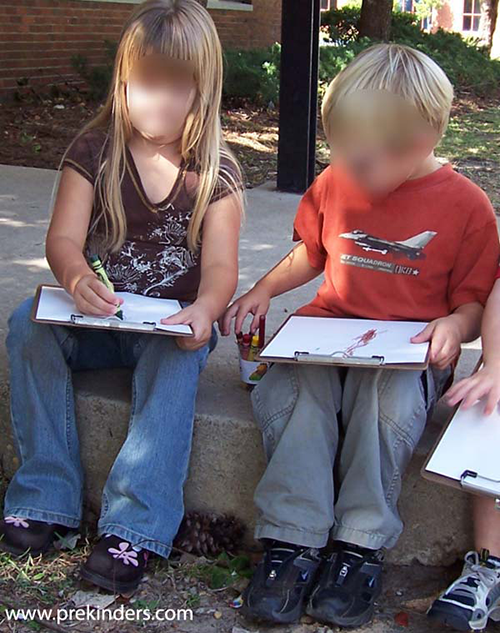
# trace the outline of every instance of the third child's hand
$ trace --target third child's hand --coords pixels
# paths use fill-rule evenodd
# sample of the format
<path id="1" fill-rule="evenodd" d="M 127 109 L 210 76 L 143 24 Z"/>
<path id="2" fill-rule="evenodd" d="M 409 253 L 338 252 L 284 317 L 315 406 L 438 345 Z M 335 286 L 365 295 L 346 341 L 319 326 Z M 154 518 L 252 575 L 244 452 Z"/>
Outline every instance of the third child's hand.
<path id="1" fill-rule="evenodd" d="M 500 363 L 492 366 L 486 365 L 477 372 L 468 378 L 462 380 L 447 391 L 445 398 L 449 405 L 453 406 L 463 401 L 462 408 L 466 409 L 471 407 L 476 401 L 487 396 L 484 412 L 486 415 L 490 415 L 498 404 L 500 400 Z"/>
<path id="2" fill-rule="evenodd" d="M 429 359 L 430 363 L 440 369 L 444 369 L 454 362 L 460 353 L 462 338 L 459 326 L 453 314 L 449 316 L 437 319 L 431 322 L 417 335 L 411 338 L 411 343 L 421 343 L 430 342 L 430 352 Z"/>
<path id="3" fill-rule="evenodd" d="M 255 287 L 238 299 L 230 306 L 219 320 L 219 328 L 222 335 L 227 336 L 230 334 L 231 322 L 235 317 L 235 332 L 238 333 L 242 331 L 244 321 L 248 314 L 255 315 L 249 328 L 252 332 L 256 331 L 259 325 L 259 317 L 267 313 L 270 305 L 271 297 L 268 291 L 262 286 L 258 284 Z"/>
<path id="4" fill-rule="evenodd" d="M 90 273 L 81 278 L 76 285 L 73 292 L 73 296 L 77 309 L 84 314 L 98 316 L 111 316 L 117 313 L 117 307 L 123 303 L 123 299 L 118 299 L 118 297 L 102 283 L 94 273 Z"/>
<path id="5" fill-rule="evenodd" d="M 207 309 L 195 301 L 195 302 L 172 316 L 161 320 L 161 323 L 167 325 L 175 325 L 182 324 L 191 326 L 194 335 L 191 337 L 178 337 L 176 341 L 179 347 L 186 350 L 191 351 L 200 349 L 210 341 L 213 322 Z"/>

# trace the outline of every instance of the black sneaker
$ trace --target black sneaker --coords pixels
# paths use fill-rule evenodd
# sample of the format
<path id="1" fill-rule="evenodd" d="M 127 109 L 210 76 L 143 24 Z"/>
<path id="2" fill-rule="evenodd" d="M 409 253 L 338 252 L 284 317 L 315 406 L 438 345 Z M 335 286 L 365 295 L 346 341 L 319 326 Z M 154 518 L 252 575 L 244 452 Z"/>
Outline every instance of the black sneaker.
<path id="1" fill-rule="evenodd" d="M 135 546 L 120 537 L 108 534 L 102 537 L 94 548 L 90 555 L 80 568 L 80 574 L 83 579 L 97 586 L 119 594 L 133 592 L 139 585 L 144 573 L 148 557 L 148 551 Z"/>
<path id="2" fill-rule="evenodd" d="M 317 549 L 297 546 L 271 541 L 249 584 L 243 595 L 243 614 L 256 619 L 277 623 L 291 623 L 296 621 L 302 616 L 305 599 L 313 585 L 315 577 L 321 561 L 320 553 Z"/>
<path id="3" fill-rule="evenodd" d="M 367 623 L 372 619 L 376 600 L 380 594 L 382 586 L 381 577 L 383 566 L 383 556 L 381 551 L 367 550 L 348 544 L 338 544 L 336 551 L 326 560 L 318 582 L 311 595 L 306 609 L 306 613 L 319 621 L 343 627 L 359 627 Z"/>
<path id="4" fill-rule="evenodd" d="M 68 527 L 57 524 L 43 522 L 16 516 L 6 516 L 0 523 L 0 549 L 16 556 L 21 556 L 28 552 L 33 556 L 37 556 L 46 553 L 52 546 L 55 539 L 60 536 L 64 536 L 71 530 Z"/>

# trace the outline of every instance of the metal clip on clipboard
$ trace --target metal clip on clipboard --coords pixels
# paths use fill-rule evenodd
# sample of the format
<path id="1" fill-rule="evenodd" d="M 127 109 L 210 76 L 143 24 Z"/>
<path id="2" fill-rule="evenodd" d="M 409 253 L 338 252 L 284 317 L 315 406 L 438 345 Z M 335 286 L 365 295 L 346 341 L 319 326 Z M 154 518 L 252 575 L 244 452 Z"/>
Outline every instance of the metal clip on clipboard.
<path id="1" fill-rule="evenodd" d="M 83 315 L 71 314 L 71 322 L 76 325 L 84 325 L 102 327 L 106 327 L 110 329 L 140 330 L 142 331 L 151 332 L 156 329 L 156 322 L 145 322 L 141 323 L 137 322 L 124 322 L 119 319 L 105 319 Z"/>
<path id="2" fill-rule="evenodd" d="M 471 492 L 483 494 L 494 497 L 496 501 L 496 506 L 500 511 L 500 480 L 497 480 L 481 476 L 476 471 L 467 470 L 461 475 L 460 482 L 463 489 Z"/>
<path id="3" fill-rule="evenodd" d="M 330 354 L 314 354 L 304 351 L 294 351 L 294 359 L 296 362 L 311 363 L 327 363 L 343 365 L 355 365 L 367 366 L 365 365 L 382 366 L 386 359 L 382 356 L 363 357 L 355 356 L 350 356 L 346 357 L 342 351 L 337 351 Z M 338 355 L 342 353 L 342 357 Z"/>

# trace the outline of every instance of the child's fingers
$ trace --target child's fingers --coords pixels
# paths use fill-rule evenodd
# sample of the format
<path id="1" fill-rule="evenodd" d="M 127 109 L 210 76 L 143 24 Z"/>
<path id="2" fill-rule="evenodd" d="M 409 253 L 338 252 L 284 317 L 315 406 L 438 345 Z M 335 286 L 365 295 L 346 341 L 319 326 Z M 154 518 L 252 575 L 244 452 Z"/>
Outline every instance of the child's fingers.
<path id="1" fill-rule="evenodd" d="M 235 332 L 238 333 L 242 331 L 244 322 L 248 314 L 253 313 L 253 308 L 246 306 L 240 305 L 236 318 L 235 325 Z"/>
<path id="2" fill-rule="evenodd" d="M 435 324 L 429 323 L 424 329 L 415 336 L 410 339 L 412 343 L 421 343 L 428 342 L 431 338 L 435 328 Z"/>
<path id="3" fill-rule="evenodd" d="M 161 323 L 165 325 L 178 325 L 185 324 L 190 325 L 192 317 L 190 306 L 181 310 L 172 316 L 161 319 Z"/>
<path id="4" fill-rule="evenodd" d="M 111 315 L 116 312 L 116 301 L 110 302 L 106 301 L 99 296 L 90 286 L 84 286 L 79 289 L 79 293 L 80 299 L 84 301 L 93 308 L 92 314 Z"/>
<path id="5" fill-rule="evenodd" d="M 452 406 L 456 405 L 456 404 L 462 400 L 473 387 L 475 383 L 474 379 L 468 378 L 462 380 L 452 387 L 448 391 L 445 396 L 446 401 Z"/>
<path id="6" fill-rule="evenodd" d="M 469 392 L 462 402 L 462 408 L 467 409 L 471 407 L 488 392 L 489 388 L 484 383 L 478 382 Z"/>
<path id="7" fill-rule="evenodd" d="M 491 415 L 497 407 L 500 400 L 500 389 L 497 387 L 495 387 L 490 390 L 484 412 L 486 416 L 487 415 Z"/>
<path id="8" fill-rule="evenodd" d="M 238 312 L 239 308 L 239 302 L 234 302 L 225 312 L 223 316 L 219 320 L 219 327 L 222 335 L 227 337 L 230 333 L 231 322 Z"/>
<path id="9" fill-rule="evenodd" d="M 257 331 L 259 327 L 260 318 L 261 314 L 266 314 L 260 310 L 261 309 L 257 308 L 250 324 L 250 332 L 253 334 Z"/>
<path id="10" fill-rule="evenodd" d="M 115 313 L 116 309 L 117 308 L 113 308 L 111 312 L 108 308 L 104 309 L 100 309 L 92 303 L 88 301 L 81 295 L 75 299 L 76 304 L 78 308 L 83 314 L 102 317 L 105 316 L 110 316 Z M 105 304 L 108 306 L 110 304 Z"/>
<path id="11" fill-rule="evenodd" d="M 120 304 L 124 301 L 119 299 L 116 295 L 100 281 L 96 277 L 90 281 L 88 285 L 96 295 L 104 301 L 111 304 L 115 307 L 119 302 Z"/>

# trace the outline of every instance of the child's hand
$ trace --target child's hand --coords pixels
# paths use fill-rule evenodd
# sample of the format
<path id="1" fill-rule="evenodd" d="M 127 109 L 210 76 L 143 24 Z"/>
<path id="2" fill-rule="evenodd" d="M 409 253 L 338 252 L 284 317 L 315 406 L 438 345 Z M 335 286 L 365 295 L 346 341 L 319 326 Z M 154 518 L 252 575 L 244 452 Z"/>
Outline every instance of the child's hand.
<path id="1" fill-rule="evenodd" d="M 254 315 L 250 328 L 252 333 L 256 331 L 259 325 L 259 317 L 267 313 L 270 305 L 271 297 L 268 291 L 262 285 L 258 284 L 248 292 L 235 301 L 226 311 L 223 316 L 219 319 L 219 328 L 222 335 L 227 336 L 230 334 L 231 320 L 236 317 L 235 326 L 235 332 L 238 333 L 242 331 L 244 321 L 248 314 Z"/>
<path id="2" fill-rule="evenodd" d="M 81 278 L 76 285 L 73 292 L 73 296 L 77 309 L 84 314 L 98 316 L 111 316 L 115 315 L 117 311 L 117 307 L 123 303 L 123 299 L 120 299 L 100 281 L 95 274 L 90 273 Z"/>
<path id="3" fill-rule="evenodd" d="M 182 324 L 191 326 L 194 336 L 190 337 L 178 337 L 176 341 L 179 347 L 185 350 L 192 351 L 200 349 L 208 343 L 211 337 L 213 321 L 207 309 L 195 301 L 194 303 L 170 317 L 162 319 L 161 323 L 165 325 L 177 325 Z"/>
<path id="4" fill-rule="evenodd" d="M 430 353 L 429 357 L 430 363 L 440 369 L 444 369 L 450 365 L 459 355 L 461 350 L 462 336 L 460 328 L 456 318 L 453 314 L 449 316 L 437 319 L 431 322 L 417 335 L 411 338 L 411 343 L 421 343 L 430 342 Z"/>
<path id="5" fill-rule="evenodd" d="M 469 377 L 462 380 L 448 390 L 445 396 L 446 400 L 451 407 L 463 400 L 462 408 L 467 409 L 471 407 L 480 398 L 487 397 L 484 413 L 488 416 L 494 411 L 500 400 L 500 363 L 492 366 L 486 365 L 476 373 Z"/>

